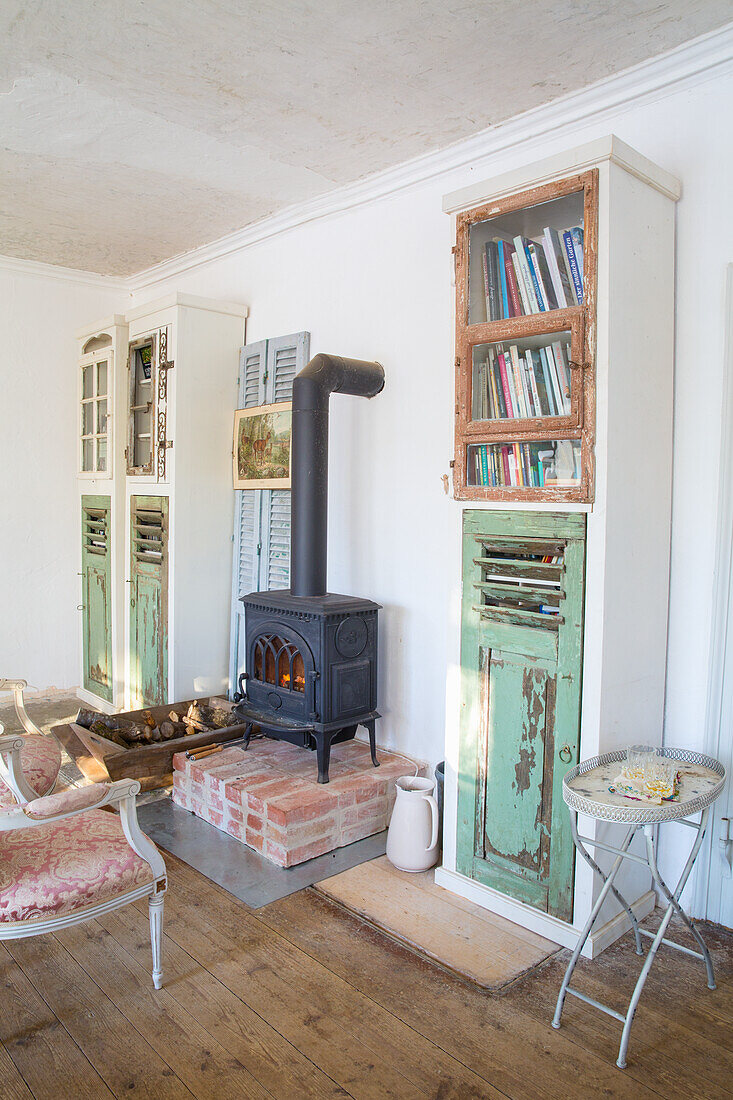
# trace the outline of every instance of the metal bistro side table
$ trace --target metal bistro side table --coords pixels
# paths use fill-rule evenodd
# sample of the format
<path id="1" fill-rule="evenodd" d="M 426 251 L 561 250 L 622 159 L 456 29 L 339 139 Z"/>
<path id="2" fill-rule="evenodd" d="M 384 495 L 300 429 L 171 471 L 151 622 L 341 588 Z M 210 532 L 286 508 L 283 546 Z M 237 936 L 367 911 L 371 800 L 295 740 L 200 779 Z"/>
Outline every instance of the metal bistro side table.
<path id="1" fill-rule="evenodd" d="M 616 751 L 584 761 L 568 772 L 563 781 L 563 797 L 570 810 L 573 841 L 579 853 L 602 879 L 604 884 L 573 952 L 560 989 L 553 1021 L 553 1028 L 559 1028 L 566 994 L 570 994 L 620 1021 L 624 1025 L 616 1065 L 624 1069 L 632 1021 L 647 977 L 661 943 L 704 961 L 710 990 L 715 988 L 713 965 L 707 948 L 699 932 L 678 902 L 701 846 L 711 807 L 725 785 L 725 769 L 717 760 L 695 752 L 664 748 L 664 755 L 679 761 L 680 787 L 676 799 L 658 805 L 633 801 L 609 791 L 626 756 L 625 751 Z M 624 1016 L 602 1003 L 570 987 L 570 982 L 582 950 L 609 891 L 613 894 L 629 915 L 635 935 L 637 955 L 643 955 L 641 935 L 653 940 Z M 668 904 L 657 933 L 641 929 L 630 906 L 613 884 L 624 858 L 649 866 L 656 888 Z M 656 861 L 654 825 L 674 820 L 695 830 L 694 843 L 675 890 L 671 891 L 660 876 Z M 620 848 L 578 834 L 577 813 L 600 820 L 628 824 L 628 830 Z M 665 932 L 673 913 L 677 913 L 694 935 L 702 952 L 693 951 L 665 938 Z M 607 876 L 592 858 L 584 844 L 617 855 Z M 628 851 L 634 836 L 641 828 L 645 832 L 646 858 Z M 687 816 L 700 812 L 699 822 L 689 820 Z"/>

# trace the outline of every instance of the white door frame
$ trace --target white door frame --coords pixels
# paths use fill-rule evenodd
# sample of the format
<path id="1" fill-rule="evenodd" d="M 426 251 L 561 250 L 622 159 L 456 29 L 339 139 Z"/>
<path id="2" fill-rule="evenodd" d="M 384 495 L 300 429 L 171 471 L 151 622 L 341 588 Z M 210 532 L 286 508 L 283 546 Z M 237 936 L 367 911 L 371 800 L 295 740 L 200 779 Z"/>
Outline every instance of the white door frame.
<path id="1" fill-rule="evenodd" d="M 733 927 L 733 882 L 724 855 L 731 859 L 733 844 L 726 851 L 720 840 L 724 817 L 733 818 L 733 784 L 731 778 L 733 767 L 733 263 L 727 269 L 725 313 L 726 330 L 721 397 L 721 437 L 716 559 L 713 585 L 708 690 L 705 730 L 705 752 L 721 761 L 728 771 L 729 781 L 726 790 L 713 808 L 709 831 L 699 855 L 694 902 L 694 915 Z"/>

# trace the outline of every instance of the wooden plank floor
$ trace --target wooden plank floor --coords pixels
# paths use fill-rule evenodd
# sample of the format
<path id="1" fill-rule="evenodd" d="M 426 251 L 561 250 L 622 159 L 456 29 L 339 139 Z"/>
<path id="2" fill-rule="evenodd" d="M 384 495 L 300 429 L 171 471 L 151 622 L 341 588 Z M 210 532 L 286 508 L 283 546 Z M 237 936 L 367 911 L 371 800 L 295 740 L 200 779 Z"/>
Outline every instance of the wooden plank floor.
<path id="1" fill-rule="evenodd" d="M 61 934 L 0 944 L 0 1098 L 50 1100 L 105 1097 L 186 1098 L 414 1098 L 609 1098 L 730 1098 L 733 1078 L 733 937 L 713 927 L 706 929 L 717 967 L 718 990 L 708 992 L 700 963 L 666 951 L 651 973 L 633 1030 L 627 1071 L 614 1067 L 620 1026 L 576 1000 L 567 1004 L 563 1028 L 555 1033 L 548 1024 L 567 952 L 563 951 L 500 994 L 491 994 L 449 974 L 309 889 L 255 911 L 170 856 L 164 945 L 165 989 L 152 989 L 146 905 L 133 906 Z M 639 967 L 627 938 L 594 963 L 580 964 L 577 986 L 622 1008 Z"/>

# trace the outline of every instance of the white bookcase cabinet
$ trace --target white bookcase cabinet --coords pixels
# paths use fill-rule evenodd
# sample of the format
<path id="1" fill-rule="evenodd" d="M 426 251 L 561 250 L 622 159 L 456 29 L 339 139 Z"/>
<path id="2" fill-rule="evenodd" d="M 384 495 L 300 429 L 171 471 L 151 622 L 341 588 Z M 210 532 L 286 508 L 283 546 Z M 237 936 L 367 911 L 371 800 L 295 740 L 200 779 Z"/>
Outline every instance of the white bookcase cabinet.
<path id="1" fill-rule="evenodd" d="M 110 324 L 88 326 L 78 334 L 81 352 L 90 335 L 111 331 L 114 339 L 114 401 L 110 410 L 113 456 L 104 478 L 79 477 L 79 498 L 110 497 L 111 676 L 115 687 L 109 698 L 86 687 L 79 694 L 88 704 L 107 711 L 226 691 L 228 679 L 228 626 L 231 590 L 232 526 L 234 503 L 231 467 L 233 416 L 237 396 L 239 351 L 243 344 L 247 306 L 176 293 L 133 309 Z M 131 450 L 136 432 L 129 405 L 146 405 L 151 449 L 144 462 Z M 149 398 L 144 387 L 131 385 L 135 350 L 151 347 Z M 149 600 L 154 616 L 135 618 L 138 601 Z"/>
<path id="2" fill-rule="evenodd" d="M 470 507 L 529 508 L 587 512 L 587 534 L 580 748 L 581 760 L 636 742 L 660 743 L 663 723 L 670 549 L 674 351 L 675 204 L 681 194 L 678 180 L 614 137 L 608 137 L 446 196 L 443 209 L 452 215 L 595 168 L 598 172 L 597 298 L 595 322 L 595 495 L 593 503 L 474 503 Z M 573 945 L 600 888 L 584 861 L 575 861 L 574 912 L 570 925 L 456 873 L 456 767 L 447 766 L 444 862 L 435 875 L 440 884 L 559 943 Z M 630 865 L 619 887 L 642 916 L 655 905 L 648 873 Z M 603 912 L 607 921 L 587 944 L 586 953 L 596 954 L 625 931 L 628 920 L 611 898 Z M 446 761 L 457 762 L 460 751 L 457 697 L 447 729 Z M 614 826 L 580 819 L 585 834 L 618 840 Z M 458 623 L 454 632 L 456 665 L 460 665 Z M 612 859 L 597 850 L 595 860 L 605 867 Z"/>

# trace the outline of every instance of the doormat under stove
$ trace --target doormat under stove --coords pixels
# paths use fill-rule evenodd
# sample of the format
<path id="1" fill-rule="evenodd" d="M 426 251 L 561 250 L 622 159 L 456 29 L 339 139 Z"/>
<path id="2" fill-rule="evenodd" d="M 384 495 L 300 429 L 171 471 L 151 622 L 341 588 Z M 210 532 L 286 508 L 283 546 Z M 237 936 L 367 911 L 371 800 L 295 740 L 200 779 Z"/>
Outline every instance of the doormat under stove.
<path id="1" fill-rule="evenodd" d="M 385 852 L 386 830 L 288 869 L 280 868 L 242 843 L 173 803 L 167 796 L 138 806 L 138 817 L 143 831 L 162 849 L 171 853 L 255 910 L 363 862 L 380 856 Z"/>
<path id="2" fill-rule="evenodd" d="M 397 870 L 382 856 L 319 882 L 315 888 L 327 897 L 418 953 L 487 990 L 495 992 L 532 970 L 560 949 L 556 944 L 436 885 L 433 871 L 408 873 Z"/>

